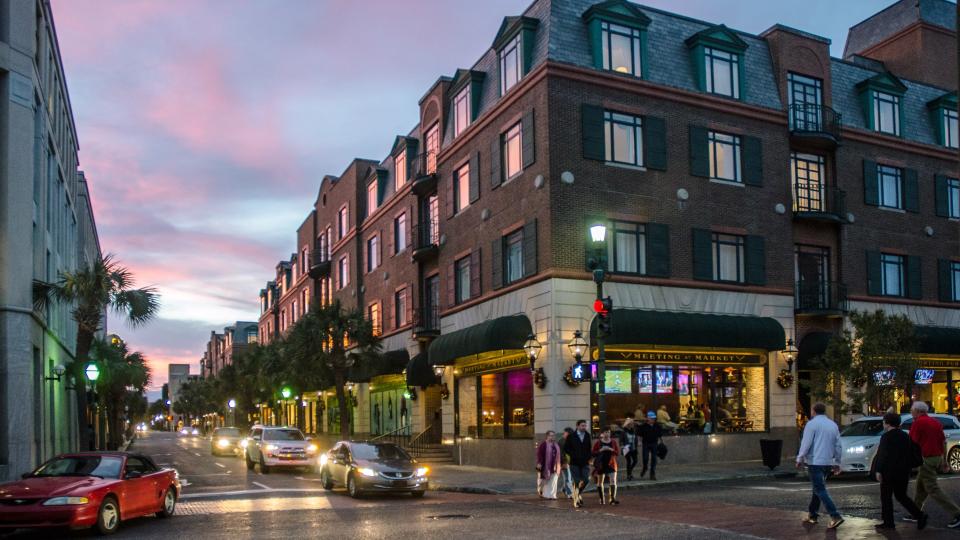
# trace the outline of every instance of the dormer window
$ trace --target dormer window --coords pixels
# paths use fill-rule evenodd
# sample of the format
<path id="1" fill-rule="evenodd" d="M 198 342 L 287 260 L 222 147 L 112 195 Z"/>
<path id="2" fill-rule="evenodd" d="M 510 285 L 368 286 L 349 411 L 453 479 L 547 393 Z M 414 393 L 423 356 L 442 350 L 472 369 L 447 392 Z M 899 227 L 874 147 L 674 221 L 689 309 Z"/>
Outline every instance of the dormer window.
<path id="1" fill-rule="evenodd" d="M 520 54 L 521 54 L 521 37 L 519 34 L 508 42 L 500 52 L 501 91 L 501 95 L 505 94 L 515 85 L 519 82 L 522 77 Z"/>
<path id="2" fill-rule="evenodd" d="M 936 139 L 936 143 L 947 148 L 957 149 L 960 142 L 960 133 L 958 133 L 958 103 L 956 93 L 949 93 L 927 103 L 927 105 L 931 113 L 931 120 L 935 130 Z"/>
<path id="3" fill-rule="evenodd" d="M 627 1 L 605 1 L 590 7 L 582 17 L 587 21 L 595 68 L 641 78 L 644 76 L 645 64 L 644 60 L 645 54 L 646 30 L 651 21 L 639 8 Z"/>
<path id="4" fill-rule="evenodd" d="M 533 57 L 532 53 L 536 31 L 540 21 L 536 18 L 520 16 L 521 17 L 505 17 L 492 45 L 492 49 L 497 52 L 499 71 L 499 83 L 500 94 L 504 95 L 511 89 L 530 71 Z"/>
<path id="5" fill-rule="evenodd" d="M 642 72 L 641 49 L 641 31 L 636 29 L 603 21 L 601 23 L 603 69 L 636 76 L 640 76 Z"/>
<path id="6" fill-rule="evenodd" d="M 690 50 L 692 63 L 695 69 L 699 88 L 704 92 L 736 99 L 742 99 L 744 75 L 744 55 L 748 45 L 734 32 L 722 25 L 718 25 L 701 31 L 687 39 L 686 43 Z"/>
<path id="7" fill-rule="evenodd" d="M 707 92 L 739 99 L 740 95 L 739 66 L 740 59 L 738 55 L 714 48 L 706 47 L 704 51 L 705 75 L 705 88 Z"/>
<path id="8" fill-rule="evenodd" d="M 900 80 L 890 73 L 882 73 L 855 85 L 860 94 L 867 128 L 874 131 L 895 136 L 901 136 L 902 100 L 907 88 Z"/>
<path id="9" fill-rule="evenodd" d="M 873 125 L 875 130 L 879 132 L 900 136 L 900 97 L 892 94 L 878 91 L 872 91 L 872 105 Z"/>
<path id="10" fill-rule="evenodd" d="M 453 134 L 456 138 L 467 129 L 476 118 L 479 111 L 479 99 L 482 92 L 482 81 L 486 75 L 482 72 L 460 69 L 456 73 L 450 91 L 453 96 L 451 107 L 453 119 Z M 426 141 L 429 152 L 431 143 L 429 134 Z"/>
<path id="11" fill-rule="evenodd" d="M 454 97 L 454 137 L 458 136 L 468 127 L 471 122 L 470 107 L 470 88 L 469 84 Z"/>
<path id="12" fill-rule="evenodd" d="M 958 148 L 958 110 L 943 109 L 942 115 L 943 145 L 949 148 Z"/>

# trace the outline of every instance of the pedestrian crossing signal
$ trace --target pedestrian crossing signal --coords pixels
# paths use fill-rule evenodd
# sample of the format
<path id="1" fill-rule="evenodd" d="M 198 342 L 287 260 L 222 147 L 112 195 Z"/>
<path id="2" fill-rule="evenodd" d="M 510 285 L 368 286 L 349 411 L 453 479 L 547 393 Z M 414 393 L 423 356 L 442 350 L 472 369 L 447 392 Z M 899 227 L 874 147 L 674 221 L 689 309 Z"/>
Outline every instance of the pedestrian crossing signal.
<path id="1" fill-rule="evenodd" d="M 584 377 L 584 367 L 581 362 L 577 362 L 572 369 L 572 378 L 576 381 L 582 381 Z"/>

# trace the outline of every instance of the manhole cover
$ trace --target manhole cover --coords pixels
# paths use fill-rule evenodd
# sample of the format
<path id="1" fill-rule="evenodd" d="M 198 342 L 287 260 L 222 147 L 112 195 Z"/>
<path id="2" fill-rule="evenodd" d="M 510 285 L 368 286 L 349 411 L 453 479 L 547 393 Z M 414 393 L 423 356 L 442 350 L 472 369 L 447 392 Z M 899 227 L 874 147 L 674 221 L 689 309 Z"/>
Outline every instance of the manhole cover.
<path id="1" fill-rule="evenodd" d="M 472 516 L 465 514 L 443 514 L 441 515 L 427 516 L 427 519 L 433 520 L 450 519 L 470 519 Z"/>

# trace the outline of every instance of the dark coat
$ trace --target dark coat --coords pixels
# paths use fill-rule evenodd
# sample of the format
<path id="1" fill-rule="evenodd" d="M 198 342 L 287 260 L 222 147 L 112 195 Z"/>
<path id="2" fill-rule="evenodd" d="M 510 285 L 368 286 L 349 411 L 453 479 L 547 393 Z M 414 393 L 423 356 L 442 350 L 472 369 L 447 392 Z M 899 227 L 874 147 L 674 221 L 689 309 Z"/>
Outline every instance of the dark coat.
<path id="1" fill-rule="evenodd" d="M 592 455 L 592 440 L 589 432 L 586 432 L 582 443 L 576 431 L 568 436 L 564 445 L 563 451 L 569 455 L 571 465 L 583 467 L 588 465 Z"/>
<path id="2" fill-rule="evenodd" d="M 874 470 L 884 476 L 895 477 L 909 476 L 911 468 L 913 445 L 909 435 L 900 428 L 887 430 L 881 437 L 874 462 Z"/>
<path id="3" fill-rule="evenodd" d="M 644 446 L 652 446 L 657 444 L 663 434 L 663 427 L 658 423 L 650 424 L 645 422 L 638 427 L 638 436 Z"/>

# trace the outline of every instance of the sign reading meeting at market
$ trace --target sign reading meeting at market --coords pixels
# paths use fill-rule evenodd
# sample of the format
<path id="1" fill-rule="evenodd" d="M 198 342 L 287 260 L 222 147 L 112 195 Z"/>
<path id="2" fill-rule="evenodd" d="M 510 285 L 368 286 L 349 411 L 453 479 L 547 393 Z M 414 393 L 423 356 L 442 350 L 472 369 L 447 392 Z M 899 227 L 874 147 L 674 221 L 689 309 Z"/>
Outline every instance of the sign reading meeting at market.
<path id="1" fill-rule="evenodd" d="M 700 364 L 709 363 L 732 364 L 760 364 L 764 362 L 761 354 L 721 352 L 695 352 L 673 351 L 641 351 L 605 350 L 606 361 L 621 361 L 663 363 L 696 363 Z M 593 357 L 596 358 L 596 350 Z"/>

